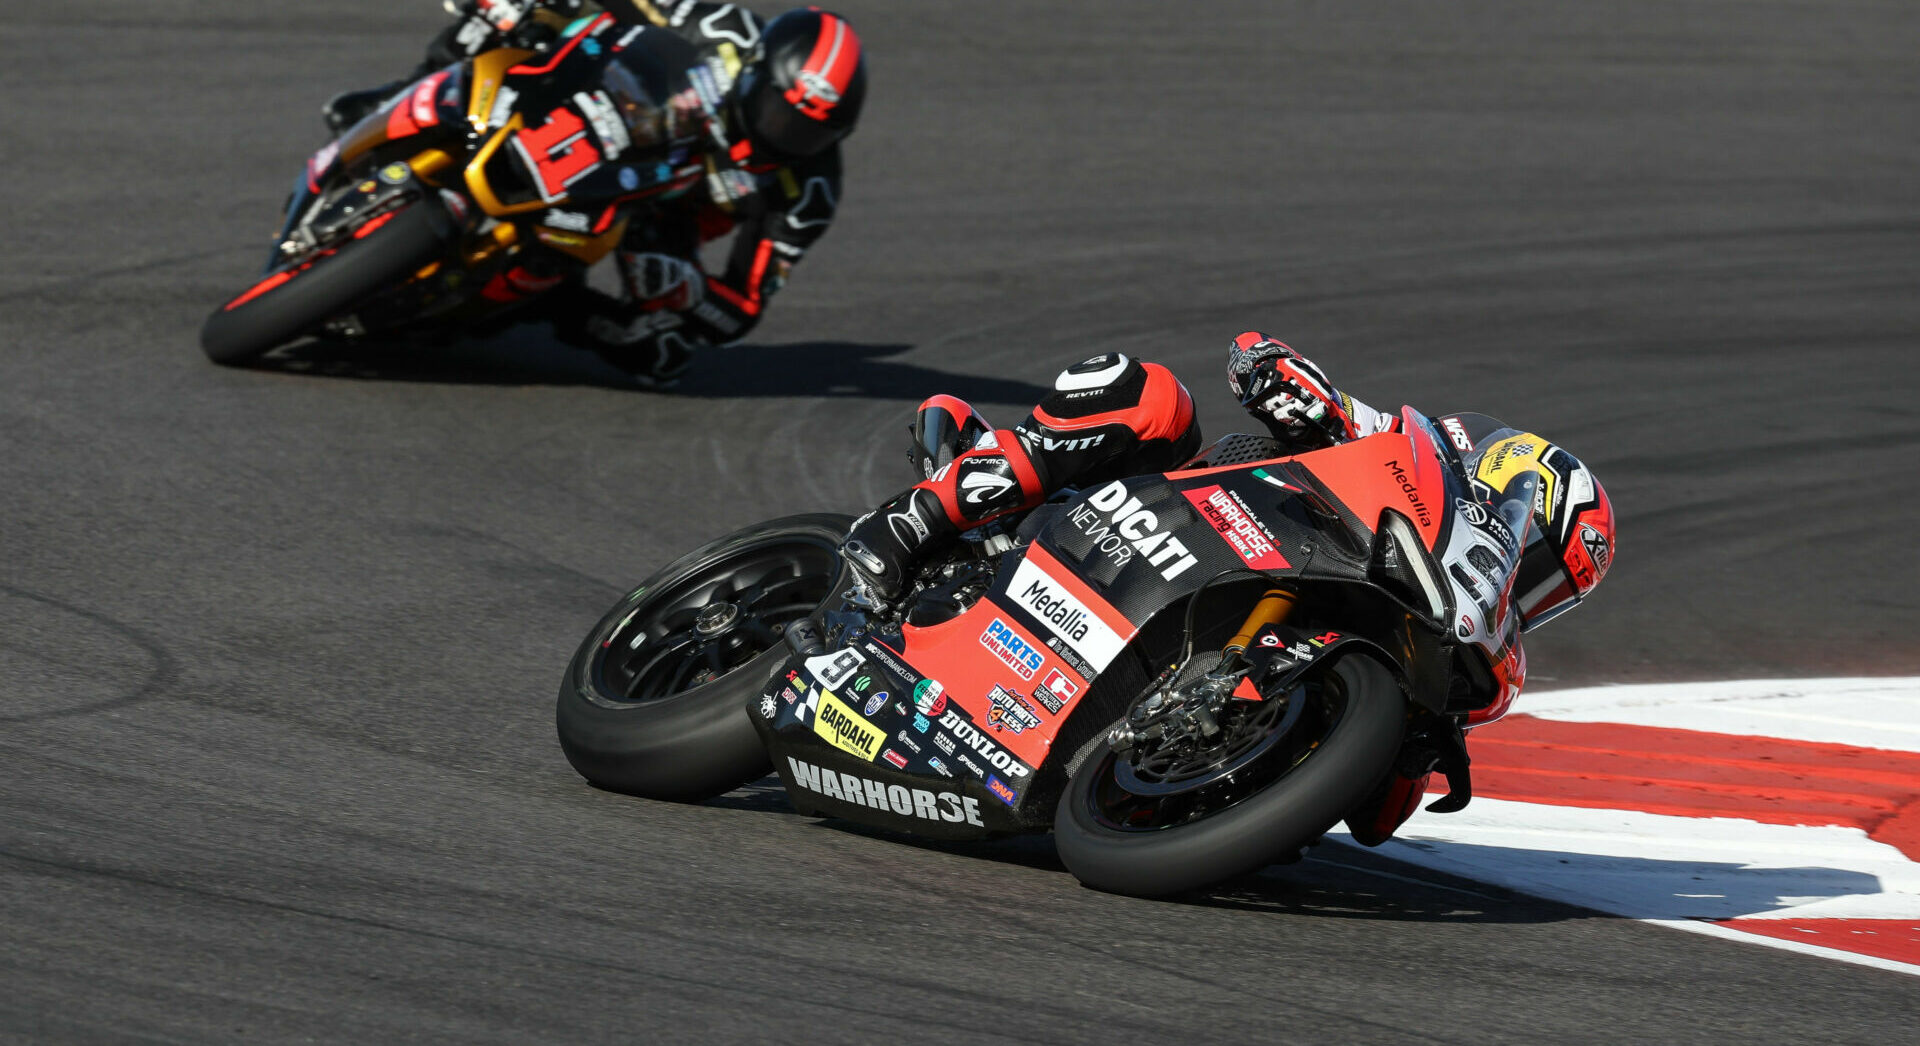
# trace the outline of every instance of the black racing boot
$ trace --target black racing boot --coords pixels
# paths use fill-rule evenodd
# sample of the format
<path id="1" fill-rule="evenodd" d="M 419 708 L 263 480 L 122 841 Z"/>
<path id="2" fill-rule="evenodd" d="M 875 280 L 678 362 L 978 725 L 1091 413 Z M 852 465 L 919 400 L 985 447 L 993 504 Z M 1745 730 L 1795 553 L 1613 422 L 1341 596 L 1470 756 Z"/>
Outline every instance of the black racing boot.
<path id="1" fill-rule="evenodd" d="M 901 598 L 914 568 L 960 533 L 933 492 L 914 486 L 855 522 L 840 549 L 850 566 L 854 568 L 859 586 L 880 606 L 890 606 Z"/>

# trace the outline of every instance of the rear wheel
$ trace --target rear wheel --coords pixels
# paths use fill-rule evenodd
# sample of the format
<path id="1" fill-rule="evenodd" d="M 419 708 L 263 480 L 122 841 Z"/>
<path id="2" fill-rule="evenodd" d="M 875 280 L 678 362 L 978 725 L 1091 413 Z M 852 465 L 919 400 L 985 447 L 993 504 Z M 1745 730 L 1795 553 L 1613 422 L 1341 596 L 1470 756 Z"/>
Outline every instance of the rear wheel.
<path id="1" fill-rule="evenodd" d="M 847 580 L 837 548 L 852 520 L 844 515 L 812 514 L 775 519 L 707 544 L 660 570 L 612 609 L 590 633 L 575 654 L 560 687 L 555 717 L 560 743 L 571 765 L 592 783 L 611 790 L 661 799 L 695 801 L 714 796 L 767 773 L 771 764 L 748 716 L 748 707 L 788 659 L 784 630 L 845 589 Z"/>
<path id="2" fill-rule="evenodd" d="M 388 215 L 379 216 L 361 226 L 352 239 L 299 262 L 277 268 L 206 319 L 201 334 L 202 349 L 211 360 L 224 365 L 241 365 L 318 327 L 381 290 L 395 285 L 441 256 L 449 223 L 437 199 L 424 199 Z"/>
<path id="3" fill-rule="evenodd" d="M 1119 893 L 1158 896 L 1201 888 L 1293 855 L 1337 823 L 1387 770 L 1404 732 L 1406 702 L 1391 672 L 1369 655 L 1349 652 L 1287 690 L 1235 711 L 1218 735 L 1201 745 L 1158 743 L 1118 753 L 1107 749 L 1090 756 L 1069 782 L 1056 809 L 1054 826 L 1059 854 L 1069 870 L 1088 886 Z"/>

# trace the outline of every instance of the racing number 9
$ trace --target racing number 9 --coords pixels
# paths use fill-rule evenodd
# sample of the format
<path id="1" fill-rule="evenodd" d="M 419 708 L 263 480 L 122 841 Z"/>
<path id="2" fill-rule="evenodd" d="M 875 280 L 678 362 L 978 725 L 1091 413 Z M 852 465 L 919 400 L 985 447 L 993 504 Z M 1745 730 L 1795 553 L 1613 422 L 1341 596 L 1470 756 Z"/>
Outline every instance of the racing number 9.
<path id="1" fill-rule="evenodd" d="M 541 127 L 521 131 L 514 139 L 514 145 L 534 175 L 543 200 L 550 203 L 564 195 L 571 184 L 598 167 L 603 157 L 588 136 L 585 121 L 570 109 L 562 107 L 552 111 Z"/>

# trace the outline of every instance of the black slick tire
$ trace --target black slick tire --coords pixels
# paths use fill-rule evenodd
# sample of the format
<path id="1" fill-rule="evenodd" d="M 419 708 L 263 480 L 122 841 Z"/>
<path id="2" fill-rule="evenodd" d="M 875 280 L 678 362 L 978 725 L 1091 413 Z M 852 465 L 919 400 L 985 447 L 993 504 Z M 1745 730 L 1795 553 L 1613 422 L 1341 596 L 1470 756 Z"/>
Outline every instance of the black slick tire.
<path id="1" fill-rule="evenodd" d="M 230 366 L 242 365 L 342 314 L 378 291 L 397 284 L 441 255 L 451 225 L 439 200 L 430 198 L 410 204 L 361 238 L 351 239 L 328 254 L 267 273 L 250 288 L 207 318 L 201 332 L 201 348 L 212 362 Z"/>
<path id="2" fill-rule="evenodd" d="M 683 599 L 728 564 L 767 548 L 789 548 L 822 571 L 817 578 L 821 601 L 845 591 L 849 581 L 837 550 L 852 518 L 833 514 L 808 514 L 781 518 L 751 527 L 700 547 L 656 572 L 605 615 L 577 649 L 560 685 L 555 722 L 561 747 L 573 768 L 594 785 L 613 791 L 664 800 L 692 802 L 718 795 L 771 772 L 771 762 L 750 720 L 747 708 L 792 655 L 784 642 L 777 643 L 717 679 L 664 696 L 632 701 L 610 684 L 606 662 L 612 637 L 665 600 Z"/>
<path id="3" fill-rule="evenodd" d="M 1370 656 L 1349 653 L 1327 669 L 1337 674 L 1346 694 L 1346 707 L 1318 747 L 1301 763 L 1257 793 L 1198 820 L 1153 831 L 1122 831 L 1098 820 L 1092 792 L 1101 769 L 1111 766 L 1099 751 L 1087 759 L 1065 789 L 1056 809 L 1054 828 L 1059 855 L 1071 873 L 1088 886 L 1108 892 L 1153 897 L 1195 890 L 1253 871 L 1296 852 L 1333 826 L 1378 781 L 1397 752 L 1404 728 L 1406 701 L 1391 672 Z"/>

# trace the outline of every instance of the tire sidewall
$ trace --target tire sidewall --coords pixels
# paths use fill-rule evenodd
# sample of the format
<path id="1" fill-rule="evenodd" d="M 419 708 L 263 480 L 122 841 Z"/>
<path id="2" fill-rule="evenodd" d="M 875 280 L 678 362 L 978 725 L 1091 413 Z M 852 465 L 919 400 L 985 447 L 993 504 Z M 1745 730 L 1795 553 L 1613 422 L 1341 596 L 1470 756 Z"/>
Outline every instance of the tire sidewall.
<path id="1" fill-rule="evenodd" d="M 443 254 L 452 223 L 438 197 L 430 193 L 400 209 L 384 228 L 340 246 L 333 255 L 315 261 L 309 270 L 237 307 L 218 309 L 207 317 L 201 332 L 201 348 L 211 361 L 230 366 L 244 364 L 340 315 Z"/>
<path id="2" fill-rule="evenodd" d="M 1087 759 L 1062 794 L 1055 816 L 1056 843 L 1064 863 L 1083 883 L 1102 890 L 1144 896 L 1159 896 L 1199 888 L 1258 869 L 1296 851 L 1330 828 L 1375 784 L 1394 756 L 1404 732 L 1406 701 L 1391 671 L 1372 656 L 1357 652 L 1343 656 L 1325 670 L 1339 673 L 1347 687 L 1348 705 L 1325 742 L 1296 769 L 1234 806 L 1193 823 L 1151 832 L 1120 832 L 1097 823 L 1091 808 L 1092 779 L 1104 761 L 1104 750 Z"/>
<path id="3" fill-rule="evenodd" d="M 747 710 L 791 656 L 785 644 L 775 646 L 722 678 L 668 697 L 633 703 L 600 691 L 596 661 L 602 642 L 627 616 L 655 594 L 754 544 L 781 537 L 812 538 L 837 547 L 852 519 L 840 514 L 805 514 L 763 522 L 699 547 L 655 572 L 602 617 L 573 654 L 560 686 L 556 707 L 556 728 L 561 746 L 572 766 L 593 784 L 613 791 L 675 801 L 695 801 L 719 794 L 768 773 L 772 765 Z M 838 565 L 832 592 L 843 592 L 848 580 L 844 564 Z"/>

